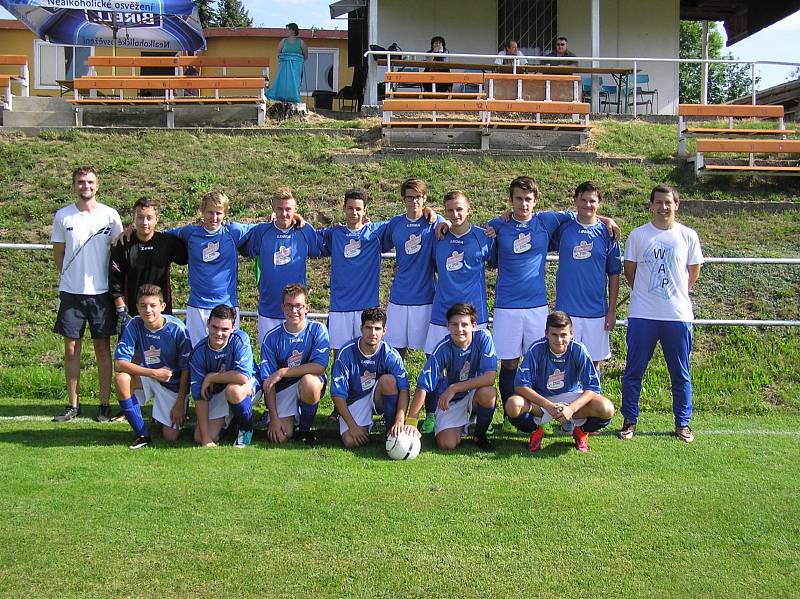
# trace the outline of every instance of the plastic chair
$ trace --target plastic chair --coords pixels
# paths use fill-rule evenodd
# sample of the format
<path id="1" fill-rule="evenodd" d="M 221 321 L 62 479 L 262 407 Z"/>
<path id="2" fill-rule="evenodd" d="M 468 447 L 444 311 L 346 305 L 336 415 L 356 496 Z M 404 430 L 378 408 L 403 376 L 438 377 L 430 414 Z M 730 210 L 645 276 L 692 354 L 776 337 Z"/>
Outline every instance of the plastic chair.
<path id="1" fill-rule="evenodd" d="M 611 106 L 615 106 L 618 113 L 620 110 L 620 102 L 618 96 L 619 91 L 616 84 L 605 84 L 601 76 L 600 82 L 599 104 L 601 111 L 605 106 L 606 112 L 610 112 Z"/>
<path id="2" fill-rule="evenodd" d="M 653 100 L 655 100 L 655 109 L 658 113 L 658 90 L 650 88 L 649 74 L 640 73 L 635 76 L 635 80 L 636 106 L 647 106 L 649 114 L 653 114 Z M 626 101 L 626 107 L 633 107 L 633 76 L 628 76 L 628 84 L 629 92 Z"/>

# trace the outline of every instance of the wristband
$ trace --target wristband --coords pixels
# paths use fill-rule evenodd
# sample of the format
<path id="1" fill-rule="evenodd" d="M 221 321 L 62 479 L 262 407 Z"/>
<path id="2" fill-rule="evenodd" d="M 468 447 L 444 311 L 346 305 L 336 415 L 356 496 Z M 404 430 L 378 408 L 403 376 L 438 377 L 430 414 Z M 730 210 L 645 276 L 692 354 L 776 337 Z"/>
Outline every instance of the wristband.
<path id="1" fill-rule="evenodd" d="M 407 417 L 405 423 L 405 425 L 416 427 L 418 426 L 418 418 L 415 418 Z"/>

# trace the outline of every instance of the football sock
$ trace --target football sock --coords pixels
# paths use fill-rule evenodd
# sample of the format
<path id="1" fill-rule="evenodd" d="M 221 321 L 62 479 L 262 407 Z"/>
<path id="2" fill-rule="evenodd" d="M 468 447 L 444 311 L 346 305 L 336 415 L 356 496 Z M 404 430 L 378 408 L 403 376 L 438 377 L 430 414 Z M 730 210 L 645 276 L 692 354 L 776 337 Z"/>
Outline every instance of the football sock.
<path id="1" fill-rule="evenodd" d="M 397 413 L 398 394 L 392 394 L 382 396 L 382 402 L 387 432 L 394 424 Z"/>
<path id="2" fill-rule="evenodd" d="M 302 401 L 299 401 L 299 430 L 302 432 L 308 432 L 311 428 L 313 426 L 314 420 L 318 410 L 319 404 L 318 402 L 311 404 L 306 403 Z"/>
<path id="3" fill-rule="evenodd" d="M 610 424 L 611 420 L 609 419 L 604 419 L 597 417 L 587 417 L 585 423 L 580 427 L 585 433 L 596 432 L 604 428 Z"/>
<path id="4" fill-rule="evenodd" d="M 253 431 L 252 412 L 252 397 L 249 395 L 239 403 L 229 403 L 240 431 Z"/>
<path id="5" fill-rule="evenodd" d="M 526 433 L 532 433 L 538 426 L 535 421 L 533 414 L 527 412 L 515 418 L 509 418 L 510 422 L 519 430 Z"/>
<path id="6" fill-rule="evenodd" d="M 436 411 L 438 402 L 439 393 L 438 388 L 427 393 L 425 399 L 425 407 L 426 415 L 434 415 Z"/>
<path id="7" fill-rule="evenodd" d="M 127 399 L 119 401 L 120 408 L 131 427 L 136 435 L 147 437 L 150 435 L 141 413 L 141 408 L 135 396 L 134 396 Z"/>
<path id="8" fill-rule="evenodd" d="M 501 367 L 499 375 L 499 381 L 498 385 L 503 406 L 505 406 L 506 402 L 510 396 L 514 394 L 514 382 L 516 374 L 516 369 L 509 369 Z"/>
<path id="9" fill-rule="evenodd" d="M 474 404 L 474 408 L 476 415 L 475 436 L 480 437 L 485 437 L 494 415 L 495 407 L 484 407 L 477 403 Z"/>

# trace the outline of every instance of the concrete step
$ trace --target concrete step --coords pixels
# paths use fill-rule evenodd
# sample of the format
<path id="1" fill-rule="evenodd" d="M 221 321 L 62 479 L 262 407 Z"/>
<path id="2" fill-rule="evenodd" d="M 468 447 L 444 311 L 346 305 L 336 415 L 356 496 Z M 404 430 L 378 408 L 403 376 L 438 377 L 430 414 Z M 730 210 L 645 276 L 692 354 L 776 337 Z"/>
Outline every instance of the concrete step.
<path id="1" fill-rule="evenodd" d="M 61 98 L 41 97 L 15 97 L 13 101 L 13 109 L 9 111 L 3 111 L 3 127 L 65 127 L 74 126 L 75 122 L 73 107 Z"/>
<path id="2" fill-rule="evenodd" d="M 72 113 L 72 106 L 66 100 L 66 95 L 64 98 L 58 97 L 48 97 L 32 96 L 26 97 L 14 96 L 13 101 L 13 111 L 48 111 L 59 112 L 64 111 Z"/>

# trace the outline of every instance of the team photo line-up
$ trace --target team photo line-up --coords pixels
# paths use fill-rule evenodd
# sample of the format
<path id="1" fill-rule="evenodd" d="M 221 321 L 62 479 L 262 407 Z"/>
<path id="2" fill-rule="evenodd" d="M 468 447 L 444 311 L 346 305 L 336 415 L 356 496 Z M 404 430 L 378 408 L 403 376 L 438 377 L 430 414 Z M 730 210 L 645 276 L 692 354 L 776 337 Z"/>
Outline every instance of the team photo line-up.
<path id="1" fill-rule="evenodd" d="M 78 416 L 81 342 L 87 321 L 98 365 L 100 398 L 97 422 L 125 418 L 136 435 L 130 449 L 148 446 L 152 440 L 140 406 L 152 400 L 152 417 L 166 441 L 178 440 L 191 396 L 196 412 L 195 442 L 213 447 L 230 425 L 236 432 L 234 446 L 247 448 L 253 441 L 253 405 L 262 397 L 267 407 L 263 421 L 269 443 L 283 443 L 296 436 L 308 446 L 318 445 L 313 426 L 321 397 L 329 386 L 343 446 L 356 448 L 368 442 L 374 415 L 383 414 L 387 436 L 433 434 L 440 449 L 456 449 L 474 418 L 473 441 L 484 452 L 494 448 L 487 436 L 496 408 L 496 383 L 504 413 L 503 430 L 530 433 L 529 451 L 540 450 L 545 424 L 554 420 L 572 434 L 577 450 L 588 451 L 588 436 L 610 424 L 615 405 L 602 395 L 598 364 L 611 356 L 610 333 L 615 324 L 621 272 L 631 287 L 626 336 L 627 358 L 622 383 L 620 439 L 631 440 L 636 433 L 642 380 L 657 343 L 661 344 L 672 386 L 675 437 L 685 442 L 693 441 L 690 367 L 693 312 L 689 291 L 698 278 L 703 257 L 697 232 L 675 221 L 680 199 L 676 189 L 660 184 L 649 193 L 650 221 L 630 232 L 622 257 L 617 223 L 598 214 L 603 194 L 591 181 L 575 188 L 573 211 L 534 211 L 541 192 L 531 177 L 518 177 L 509 184 L 509 210 L 482 227 L 470 223 L 470 200 L 461 190 L 444 194 L 444 218 L 426 206 L 428 190 L 424 181 L 410 177 L 399 188 L 406 211 L 386 221 L 370 222 L 366 217 L 368 195 L 356 187 L 343 194 L 344 223 L 316 230 L 300 216 L 291 189 L 282 186 L 272 195 L 272 220 L 251 225 L 226 221 L 230 200 L 218 190 L 202 197 L 199 223 L 157 232 L 160 204 L 146 197 L 134 203 L 132 225 L 125 230 L 116 210 L 97 201 L 100 180 L 94 167 L 82 166 L 72 173 L 76 201 L 55 213 L 51 239 L 59 278 L 59 306 L 53 331 L 64 337 L 64 368 L 68 405 L 53 420 L 64 423 Z M 248 334 L 239 328 L 238 255 L 256 258 L 258 289 L 258 364 Z M 306 278 L 307 258 L 330 257 L 330 303 L 328 326 L 307 318 L 310 309 Z M 185 323 L 172 315 L 170 264 L 188 264 L 189 295 Z M 395 250 L 396 264 L 386 310 L 379 306 L 381 253 Z M 558 251 L 555 311 L 549 312 L 544 273 L 547 250 Z M 403 359 L 408 349 L 423 350 L 427 358 L 412 395 Z M 492 334 L 488 330 L 486 268 L 497 268 Z M 122 414 L 113 417 L 109 402 L 113 382 Z M 119 336 L 112 362 L 110 337 Z M 333 350 L 330 380 L 325 377 Z"/>

